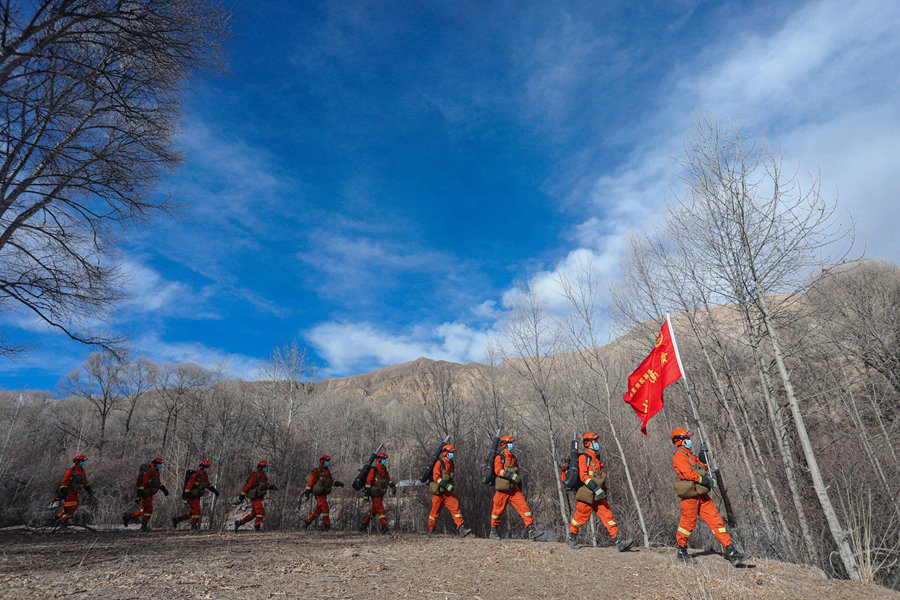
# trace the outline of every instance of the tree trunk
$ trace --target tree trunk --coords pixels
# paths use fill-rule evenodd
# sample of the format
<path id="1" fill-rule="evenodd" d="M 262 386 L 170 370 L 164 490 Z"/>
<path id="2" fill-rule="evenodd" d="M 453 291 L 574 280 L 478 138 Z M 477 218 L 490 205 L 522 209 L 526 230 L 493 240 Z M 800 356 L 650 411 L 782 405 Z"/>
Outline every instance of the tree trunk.
<path id="1" fill-rule="evenodd" d="M 816 494 L 827 521 L 832 536 L 837 546 L 843 563 L 850 579 L 859 581 L 860 575 L 857 562 L 843 528 L 832 504 L 807 432 L 806 426 L 785 365 L 776 329 L 769 314 L 765 300 L 760 297 L 755 301 L 762 314 L 765 326 L 771 341 L 774 358 L 783 385 L 799 440 Z"/>

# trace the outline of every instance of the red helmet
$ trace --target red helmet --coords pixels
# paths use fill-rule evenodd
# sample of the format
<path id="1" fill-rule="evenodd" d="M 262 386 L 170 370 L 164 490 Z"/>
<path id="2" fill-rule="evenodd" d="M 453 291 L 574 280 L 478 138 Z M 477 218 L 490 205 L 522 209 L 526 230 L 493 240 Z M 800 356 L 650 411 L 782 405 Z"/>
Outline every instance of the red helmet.
<path id="1" fill-rule="evenodd" d="M 163 459 L 159 457 L 156 457 L 151 460 L 151 464 L 162 464 L 164 463 Z"/>
<path id="2" fill-rule="evenodd" d="M 513 436 L 509 435 L 505 435 L 500 438 L 500 440 L 501 444 L 505 446 L 506 445 L 510 443 L 514 442 L 514 440 Z"/>
<path id="3" fill-rule="evenodd" d="M 329 455 L 325 454 L 320 457 L 319 462 L 322 463 L 326 462 L 331 460 L 331 457 Z"/>
<path id="4" fill-rule="evenodd" d="M 671 436 L 672 442 L 676 445 L 680 445 L 685 440 L 693 436 L 693 434 L 686 429 L 682 428 L 677 428 L 672 431 Z"/>
<path id="5" fill-rule="evenodd" d="M 375 457 L 377 459 L 386 459 L 389 457 L 388 456 L 385 452 L 381 451 L 383 452 L 378 452 Z"/>
<path id="6" fill-rule="evenodd" d="M 266 460 L 261 460 L 257 465 L 260 469 L 268 466 L 268 464 Z"/>
<path id="7" fill-rule="evenodd" d="M 210 467 L 211 465 L 210 461 L 206 459 L 205 459 L 201 461 L 199 465 L 201 468 L 204 467 Z"/>
<path id="8" fill-rule="evenodd" d="M 455 452 L 455 447 L 451 444 L 447 443 L 449 444 L 445 444 L 442 448 L 442 453 L 447 454 L 445 453 Z"/>
<path id="9" fill-rule="evenodd" d="M 77 463 L 78 462 L 87 460 L 86 456 L 82 454 L 79 454 L 74 457 L 73 462 Z"/>
<path id="10" fill-rule="evenodd" d="M 593 432 L 589 432 L 584 434 L 582 439 L 585 447 L 589 446 L 589 443 L 594 441 L 599 440 L 599 435 Z"/>

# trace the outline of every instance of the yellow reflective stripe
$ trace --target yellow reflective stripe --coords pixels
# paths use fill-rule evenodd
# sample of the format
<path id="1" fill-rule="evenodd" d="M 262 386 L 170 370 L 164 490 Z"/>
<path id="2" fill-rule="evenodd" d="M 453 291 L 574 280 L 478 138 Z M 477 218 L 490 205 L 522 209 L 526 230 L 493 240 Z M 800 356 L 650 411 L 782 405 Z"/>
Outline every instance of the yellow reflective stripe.
<path id="1" fill-rule="evenodd" d="M 431 520 L 435 520 L 436 522 L 437 518 L 438 517 L 432 517 L 434 516 L 429 515 L 429 519 Z"/>
<path id="2" fill-rule="evenodd" d="M 721 533 L 726 533 L 726 528 L 724 527 L 720 528 L 718 528 L 718 532 Z"/>
<path id="3" fill-rule="evenodd" d="M 457 517 L 462 518 L 462 514 L 460 513 L 455 513 L 454 516 Z"/>
<path id="4" fill-rule="evenodd" d="M 499 515 L 493 514 L 492 513 L 491 518 L 496 519 L 500 518 L 499 517 Z"/>
<path id="5" fill-rule="evenodd" d="M 688 536 L 690 536 L 692 532 L 683 528 L 679 526 L 678 529 L 678 531 Z"/>
<path id="6" fill-rule="evenodd" d="M 319 513 L 323 516 L 328 516 L 331 514 L 328 512 L 321 512 L 323 513 Z"/>
<path id="7" fill-rule="evenodd" d="M 525 512 L 524 515 L 527 516 L 532 516 L 532 512 Z"/>
<path id="8" fill-rule="evenodd" d="M 615 525 L 616 523 L 616 521 L 614 520 L 608 521 L 607 525 Z"/>
<path id="9" fill-rule="evenodd" d="M 576 526 L 579 527 L 584 524 L 582 523 L 580 523 L 573 518 L 571 521 L 571 524 Z"/>

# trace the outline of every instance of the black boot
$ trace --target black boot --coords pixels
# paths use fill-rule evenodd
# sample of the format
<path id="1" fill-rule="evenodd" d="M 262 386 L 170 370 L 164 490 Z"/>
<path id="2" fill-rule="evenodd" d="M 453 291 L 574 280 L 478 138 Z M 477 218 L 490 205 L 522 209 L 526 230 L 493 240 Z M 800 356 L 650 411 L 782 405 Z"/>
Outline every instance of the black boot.
<path id="1" fill-rule="evenodd" d="M 173 528 L 177 529 L 178 525 L 180 521 L 179 517 L 175 516 L 177 517 L 172 517 L 171 521 L 172 523 Z"/>
<path id="2" fill-rule="evenodd" d="M 140 528 L 140 531 L 150 531 L 149 521 L 142 521 Z"/>
<path id="3" fill-rule="evenodd" d="M 129 512 L 124 512 L 122 517 L 123 521 L 123 526 L 127 528 L 130 523 L 131 519 L 130 514 Z"/>
<path id="4" fill-rule="evenodd" d="M 328 523 L 323 525 L 323 531 L 327 532 L 330 531 L 331 527 L 330 523 Z"/>
<path id="5" fill-rule="evenodd" d="M 200 523 L 191 523 L 191 527 L 190 525 L 191 530 L 195 531 L 199 531 L 200 529 Z"/>
<path id="6" fill-rule="evenodd" d="M 542 536 L 536 529 L 533 524 L 526 527 L 525 533 L 530 541 L 536 541 Z"/>
<path id="7" fill-rule="evenodd" d="M 310 530 L 312 526 L 312 522 L 308 521 L 305 521 L 303 525 L 303 530 L 307 532 L 310 531 Z"/>
<path id="8" fill-rule="evenodd" d="M 497 541 L 501 540 L 501 536 L 500 536 L 497 528 L 495 527 L 491 527 L 489 535 L 489 539 Z"/>
<path id="9" fill-rule="evenodd" d="M 234 531 L 237 532 L 238 532 L 241 526 L 241 521 L 239 520 L 235 520 L 233 524 L 234 526 Z"/>
<path id="10" fill-rule="evenodd" d="M 262 529 L 261 523 L 256 525 L 254 525 L 254 529 L 256 532 L 260 532 Z"/>
<path id="11" fill-rule="evenodd" d="M 613 540 L 613 542 L 616 546 L 619 552 L 624 552 L 628 550 L 632 547 L 634 543 L 633 539 L 624 539 L 622 535 L 618 534 Z"/>
<path id="12" fill-rule="evenodd" d="M 725 548 L 725 557 L 735 566 L 740 566 L 744 560 L 750 559 L 751 555 L 750 553 L 742 553 L 737 550 L 733 544 L 732 544 Z"/>
<path id="13" fill-rule="evenodd" d="M 462 523 L 458 528 L 458 532 L 460 536 L 461 537 L 465 537 L 473 532 L 473 531 L 464 524 L 466 523 Z"/>
<path id="14" fill-rule="evenodd" d="M 388 524 L 383 524 L 385 525 L 381 525 L 380 532 L 384 535 L 388 534 L 390 532 L 390 528 Z"/>
<path id="15" fill-rule="evenodd" d="M 364 522 L 360 524 L 359 531 L 367 534 L 369 526 L 369 523 L 365 522 Z"/>
<path id="16" fill-rule="evenodd" d="M 693 564 L 696 562 L 694 558 L 689 555 L 688 551 L 687 546 L 677 546 L 676 559 L 681 562 L 688 564 Z"/>
<path id="17" fill-rule="evenodd" d="M 577 535 L 569 532 L 566 538 L 566 544 L 570 546 L 571 548 L 576 550 L 581 549 L 582 546 L 577 542 Z"/>

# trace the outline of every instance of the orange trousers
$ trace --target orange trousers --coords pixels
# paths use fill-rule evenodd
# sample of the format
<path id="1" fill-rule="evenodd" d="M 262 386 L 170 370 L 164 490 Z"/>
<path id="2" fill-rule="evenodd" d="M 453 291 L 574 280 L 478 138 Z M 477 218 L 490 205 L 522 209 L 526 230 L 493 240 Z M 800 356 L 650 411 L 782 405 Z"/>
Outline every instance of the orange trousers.
<path id="1" fill-rule="evenodd" d="M 491 528 L 499 527 L 501 522 L 501 518 L 508 504 L 512 505 L 522 518 L 526 527 L 532 525 L 534 521 L 530 507 L 528 505 L 523 493 L 518 489 L 512 492 L 496 491 L 493 498 L 493 505 L 491 517 Z"/>
<path id="2" fill-rule="evenodd" d="M 724 522 L 717 508 L 707 494 L 696 498 L 681 499 L 681 515 L 676 535 L 676 541 L 679 546 L 686 546 L 689 538 L 696 525 L 698 516 L 705 522 L 719 542 L 724 546 L 729 546 L 732 542 Z"/>
<path id="3" fill-rule="evenodd" d="M 381 525 L 387 525 L 388 522 L 386 517 L 383 499 L 381 496 L 376 497 L 372 496 L 371 499 L 371 509 L 363 521 L 363 525 L 368 525 L 373 517 L 377 517 Z"/>
<path id="4" fill-rule="evenodd" d="M 255 518 L 255 526 L 261 525 L 264 519 L 265 511 L 263 500 L 258 498 L 251 499 L 251 512 L 241 519 L 240 524 L 242 525 Z"/>
<path id="5" fill-rule="evenodd" d="M 153 512 L 153 496 L 140 497 L 140 507 L 129 515 L 132 520 L 141 517 L 144 522 L 150 522 Z"/>
<path id="6" fill-rule="evenodd" d="M 320 514 L 322 517 L 322 523 L 325 525 L 330 525 L 330 520 L 329 507 L 326 495 L 316 495 L 315 498 L 316 502 L 316 506 L 312 513 L 307 517 L 306 522 L 311 524 Z"/>
<path id="7" fill-rule="evenodd" d="M 58 520 L 62 523 L 68 523 L 76 511 L 79 505 L 79 492 L 75 492 L 71 490 L 66 490 L 66 495 L 61 504 L 61 509 L 57 514 Z"/>
<path id="8" fill-rule="evenodd" d="M 578 534 L 580 527 L 588 523 L 592 513 L 596 513 L 606 528 L 611 538 L 615 539 L 618 535 L 618 528 L 614 517 L 609 505 L 608 500 L 605 498 L 592 504 L 588 504 L 580 501 L 577 502 L 575 512 L 570 523 L 570 533 L 574 534 Z"/>
<path id="9" fill-rule="evenodd" d="M 441 508 L 446 506 L 452 517 L 457 528 L 465 521 L 460 509 L 458 498 L 452 494 L 438 494 L 432 496 L 432 506 L 429 516 L 428 527 L 428 531 L 433 531 L 437 524 L 437 521 L 440 515 Z"/>
<path id="10" fill-rule="evenodd" d="M 201 498 L 191 498 L 187 500 L 189 512 L 184 514 L 179 517 L 179 521 L 184 521 L 190 519 L 192 525 L 195 524 L 199 524 L 201 517 Z"/>

